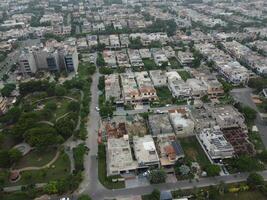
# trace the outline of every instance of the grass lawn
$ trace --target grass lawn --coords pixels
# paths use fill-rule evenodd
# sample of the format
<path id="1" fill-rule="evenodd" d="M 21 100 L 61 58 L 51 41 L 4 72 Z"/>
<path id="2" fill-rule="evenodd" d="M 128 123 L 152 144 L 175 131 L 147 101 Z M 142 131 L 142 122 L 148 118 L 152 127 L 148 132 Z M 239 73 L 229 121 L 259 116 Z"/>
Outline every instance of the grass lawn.
<path id="1" fill-rule="evenodd" d="M 48 182 L 52 180 L 56 180 L 64 177 L 68 174 L 70 173 L 70 162 L 68 157 L 65 153 L 61 153 L 61 154 L 56 162 L 49 168 L 38 170 L 26 171 L 21 173 L 21 178 L 18 182 L 14 183 L 6 182 L 5 186 L 23 185 L 37 183 L 44 183 Z"/>
<path id="2" fill-rule="evenodd" d="M 17 192 L 13 193 L 5 194 L 1 195 L 0 193 L 0 199 L 7 200 L 28 200 L 30 199 L 29 195 L 25 194 L 27 193 L 21 192 Z"/>
<path id="3" fill-rule="evenodd" d="M 170 65 L 172 69 L 176 69 L 183 68 L 183 67 L 174 56 L 173 58 L 171 58 L 169 59 Z"/>
<path id="4" fill-rule="evenodd" d="M 154 61 L 155 60 L 149 59 L 143 59 L 144 67 L 145 70 L 149 70 L 158 69 L 158 67 Z"/>
<path id="5" fill-rule="evenodd" d="M 172 98 L 173 98 L 171 93 L 169 89 L 167 88 L 169 87 L 163 86 L 162 87 L 158 87 L 156 88 L 157 94 L 159 98 L 160 103 L 165 104 L 171 104 L 172 102 Z"/>
<path id="6" fill-rule="evenodd" d="M 67 95 L 68 96 L 78 100 L 79 101 L 81 97 L 80 92 L 79 90 L 70 90 Z"/>
<path id="7" fill-rule="evenodd" d="M 179 74 L 184 81 L 185 81 L 190 78 L 192 78 L 190 74 L 186 71 L 178 71 Z"/>
<path id="8" fill-rule="evenodd" d="M 265 147 L 259 134 L 260 133 L 254 132 L 250 132 L 248 133 L 249 139 L 252 143 L 253 143 L 256 150 L 259 151 L 265 150 Z"/>
<path id="9" fill-rule="evenodd" d="M 107 177 L 106 164 L 106 153 L 105 146 L 103 145 L 99 145 L 98 148 L 98 176 L 99 180 L 103 186 L 109 189 L 114 189 L 125 188 L 125 182 L 123 181 L 113 183 L 115 182 L 112 182 L 113 177 L 114 178 L 118 178 L 121 176 L 117 176 Z"/>
<path id="10" fill-rule="evenodd" d="M 22 158 L 14 167 L 16 169 L 18 169 L 26 167 L 40 167 L 46 164 L 52 160 L 56 154 L 57 149 L 55 148 L 50 148 L 41 152 L 36 150 L 33 150 Z"/>
<path id="11" fill-rule="evenodd" d="M 258 191 L 244 191 L 246 192 L 234 193 L 228 193 L 224 195 L 220 196 L 219 196 L 218 200 L 266 200 L 266 196 L 265 196 L 261 193 Z"/>
<path id="12" fill-rule="evenodd" d="M 57 118 L 62 116 L 68 112 L 67 109 L 68 105 L 71 101 L 72 100 L 62 97 L 54 97 L 56 98 L 52 98 L 45 100 L 44 100 L 38 103 L 41 104 L 46 105 L 48 103 L 55 103 L 57 105 L 57 109 L 53 112 L 53 115 L 52 115 L 50 120 L 48 120 L 54 123 Z"/>
<path id="13" fill-rule="evenodd" d="M 186 157 L 193 161 L 197 161 L 200 165 L 202 168 L 210 163 L 210 162 L 207 157 L 204 151 L 198 142 L 195 136 L 191 136 L 193 137 L 181 138 L 179 140 L 184 151 Z"/>

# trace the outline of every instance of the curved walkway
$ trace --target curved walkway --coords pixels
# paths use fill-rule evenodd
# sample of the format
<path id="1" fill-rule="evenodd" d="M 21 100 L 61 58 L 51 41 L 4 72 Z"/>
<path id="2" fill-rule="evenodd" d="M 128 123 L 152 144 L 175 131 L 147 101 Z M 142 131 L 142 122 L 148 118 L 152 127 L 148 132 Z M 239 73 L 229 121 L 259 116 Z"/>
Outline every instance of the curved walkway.
<path id="1" fill-rule="evenodd" d="M 58 158 L 60 154 L 60 150 L 59 152 L 58 150 L 54 158 L 48 163 L 47 164 L 40 167 L 27 167 L 19 169 L 15 169 L 20 172 L 34 170 L 39 170 L 47 168 L 51 166 Z"/>
<path id="2" fill-rule="evenodd" d="M 56 122 L 61 119 L 68 115 L 70 112 L 68 112 L 59 117 L 55 120 Z"/>
<path id="3" fill-rule="evenodd" d="M 41 99 L 38 100 L 33 102 L 32 104 L 33 104 L 43 101 L 55 98 L 65 98 L 73 101 L 78 102 L 78 100 L 74 98 L 67 96 L 51 96 L 53 97 L 48 97 Z"/>

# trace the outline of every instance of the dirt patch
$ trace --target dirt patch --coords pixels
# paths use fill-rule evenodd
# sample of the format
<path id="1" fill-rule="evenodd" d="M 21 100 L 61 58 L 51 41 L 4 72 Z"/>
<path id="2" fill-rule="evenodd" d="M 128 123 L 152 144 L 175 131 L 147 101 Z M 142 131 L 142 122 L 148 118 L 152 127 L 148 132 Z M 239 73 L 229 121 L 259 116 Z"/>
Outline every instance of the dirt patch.
<path id="1" fill-rule="evenodd" d="M 188 148 L 186 151 L 186 155 L 191 158 L 191 159 L 196 161 L 197 159 L 196 158 L 198 154 L 193 148 Z"/>

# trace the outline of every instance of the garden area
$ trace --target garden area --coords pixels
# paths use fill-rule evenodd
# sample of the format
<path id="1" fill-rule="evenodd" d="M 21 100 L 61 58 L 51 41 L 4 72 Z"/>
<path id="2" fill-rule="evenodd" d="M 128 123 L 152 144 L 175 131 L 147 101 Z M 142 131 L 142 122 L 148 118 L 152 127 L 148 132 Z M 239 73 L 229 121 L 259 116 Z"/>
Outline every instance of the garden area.
<path id="1" fill-rule="evenodd" d="M 160 87 L 156 87 L 157 95 L 159 98 L 159 104 L 163 106 L 166 104 L 171 104 L 173 103 L 172 99 L 173 99 L 172 95 L 168 87 L 167 86 L 164 86 Z"/>
<path id="2" fill-rule="evenodd" d="M 156 64 L 153 59 L 143 59 L 144 66 L 144 70 L 155 70 L 159 68 Z"/>
<path id="3" fill-rule="evenodd" d="M 30 151 L 29 153 L 24 156 L 16 163 L 15 164 L 13 168 L 15 169 L 19 169 L 27 167 L 41 167 L 45 165 L 51 161 L 56 155 L 58 149 L 56 148 L 49 148 L 41 151 L 35 150 Z"/>
<path id="4" fill-rule="evenodd" d="M 202 169 L 206 166 L 210 164 L 210 162 L 202 148 L 197 140 L 195 136 L 193 136 L 191 137 L 183 138 L 179 139 L 180 142 L 185 154 L 186 159 L 190 160 L 191 161 L 198 162 L 200 166 Z"/>
<path id="5" fill-rule="evenodd" d="M 62 178 L 63 178 L 68 174 L 70 173 L 70 162 L 68 157 L 64 152 L 60 152 L 58 159 L 48 167 L 43 169 L 29 170 L 23 171 L 20 173 L 21 177 L 18 181 L 13 183 L 9 182 L 8 178 L 9 174 L 8 171 L 4 171 L 0 174 L 0 178 L 4 180 L 4 186 L 26 185 L 31 184 L 40 183 L 44 183 L 48 182 L 52 180 L 56 180 Z M 37 161 L 32 161 L 32 158 L 27 157 L 29 158 L 27 165 L 25 161 L 24 163 L 24 167 L 41 167 L 41 164 L 40 166 L 32 165 Z M 47 160 L 48 162 L 46 163 L 42 162 L 46 164 L 50 161 L 52 160 Z M 24 161 L 27 159 L 25 157 Z"/>
<path id="6" fill-rule="evenodd" d="M 175 57 L 171 57 L 173 58 L 169 58 L 170 65 L 172 69 L 179 69 L 183 68 L 183 67 L 178 61 Z"/>
<path id="7" fill-rule="evenodd" d="M 190 78 L 192 78 L 192 77 L 189 72 L 188 72 L 184 70 L 182 71 L 178 71 L 178 73 L 184 81 L 185 81 Z"/>

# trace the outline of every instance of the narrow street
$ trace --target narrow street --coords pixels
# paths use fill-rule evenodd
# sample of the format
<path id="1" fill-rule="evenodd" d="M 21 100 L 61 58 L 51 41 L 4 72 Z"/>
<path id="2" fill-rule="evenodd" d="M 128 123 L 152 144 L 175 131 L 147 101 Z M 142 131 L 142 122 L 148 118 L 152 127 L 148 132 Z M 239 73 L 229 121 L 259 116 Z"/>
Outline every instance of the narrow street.
<path id="1" fill-rule="evenodd" d="M 99 106 L 98 105 L 98 89 L 99 73 L 97 68 L 97 72 L 92 76 L 91 94 L 90 111 L 90 113 L 88 119 L 87 125 L 88 139 L 87 137 L 86 142 L 87 148 L 88 146 L 90 150 L 89 153 L 85 157 L 84 165 L 85 169 L 84 179 L 79 188 L 78 193 L 84 193 L 84 192 L 92 194 L 99 189 L 103 189 L 103 186 L 99 183 L 98 178 L 98 172 L 97 167 L 98 169 L 96 154 L 97 156 L 98 148 L 97 140 L 98 134 L 97 136 L 99 126 L 99 122 L 100 118 L 99 114 L 96 110 L 95 107 Z"/>

